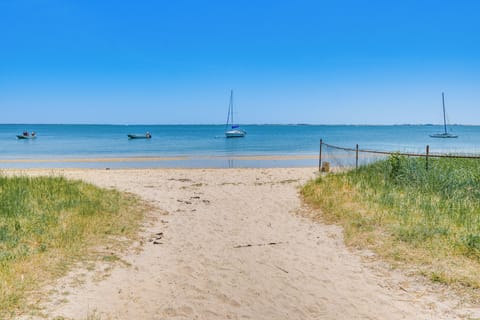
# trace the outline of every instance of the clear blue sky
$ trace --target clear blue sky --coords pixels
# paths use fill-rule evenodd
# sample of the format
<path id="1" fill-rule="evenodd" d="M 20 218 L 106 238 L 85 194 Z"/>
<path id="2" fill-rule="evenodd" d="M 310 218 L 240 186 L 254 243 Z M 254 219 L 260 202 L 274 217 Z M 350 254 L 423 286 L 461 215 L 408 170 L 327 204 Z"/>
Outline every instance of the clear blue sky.
<path id="1" fill-rule="evenodd" d="M 480 1 L 404 0 L 272 1 L 114 0 L 0 0 L 0 123 L 55 123 L 196 124 L 225 123 L 230 89 L 235 91 L 236 118 L 242 123 L 386 124 L 419 123 L 438 123 L 442 121 L 440 92 L 445 91 L 448 117 L 451 123 L 480 124 Z"/>

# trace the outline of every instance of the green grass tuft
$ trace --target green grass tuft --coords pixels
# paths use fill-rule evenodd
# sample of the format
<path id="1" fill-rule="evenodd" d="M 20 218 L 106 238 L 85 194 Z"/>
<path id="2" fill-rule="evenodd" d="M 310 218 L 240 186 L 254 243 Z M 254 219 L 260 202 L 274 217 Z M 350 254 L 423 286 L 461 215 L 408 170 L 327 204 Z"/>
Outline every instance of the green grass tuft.
<path id="1" fill-rule="evenodd" d="M 112 244 L 112 236 L 122 236 L 131 238 L 136 234 L 143 211 L 138 200 L 132 197 L 113 190 L 102 189 L 80 181 L 73 181 L 60 177 L 30 177 L 20 176 L 8 177 L 0 175 L 0 317 L 11 317 L 25 309 L 26 298 L 28 294 L 50 279 L 63 275 L 74 262 L 88 255 L 87 248 L 108 242 Z M 108 261 L 116 260 L 109 256 Z"/>
<path id="2" fill-rule="evenodd" d="M 432 281 L 453 284 L 460 284 L 475 288 L 480 288 L 480 277 L 476 271 L 480 265 L 480 161 L 473 159 L 430 158 L 428 170 L 424 158 L 409 158 L 393 154 L 389 159 L 358 168 L 358 170 L 323 176 L 305 186 L 302 191 L 307 202 L 321 209 L 317 215 L 318 219 L 342 224 L 345 229 L 346 241 L 352 245 L 372 248 L 380 255 L 395 262 L 414 263 L 425 268 L 434 268 L 430 272 Z M 472 271 L 465 275 L 467 269 Z"/>

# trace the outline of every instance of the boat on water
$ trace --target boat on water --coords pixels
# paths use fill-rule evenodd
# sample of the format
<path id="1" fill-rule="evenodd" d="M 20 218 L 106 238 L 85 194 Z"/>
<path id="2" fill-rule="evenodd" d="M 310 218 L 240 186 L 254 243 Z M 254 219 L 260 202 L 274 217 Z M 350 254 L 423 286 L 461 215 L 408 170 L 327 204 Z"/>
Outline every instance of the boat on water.
<path id="1" fill-rule="evenodd" d="M 21 135 L 16 135 L 17 139 L 35 139 L 36 137 L 36 133 L 34 132 L 29 133 L 28 131 L 24 131 Z"/>
<path id="2" fill-rule="evenodd" d="M 444 128 L 444 132 L 440 133 L 431 134 L 430 137 L 435 138 L 458 138 L 458 136 L 448 132 L 447 129 L 446 118 L 445 105 L 444 94 L 442 91 L 442 98 L 443 112 Z"/>
<path id="3" fill-rule="evenodd" d="M 226 125 L 225 130 L 225 134 L 226 138 L 237 138 L 244 137 L 247 133 L 245 130 L 241 129 L 239 125 L 235 125 L 234 123 L 234 119 L 233 114 L 234 114 L 233 101 L 233 90 L 231 90 L 229 106 Z"/>
<path id="4" fill-rule="evenodd" d="M 148 132 L 144 133 L 146 134 L 129 134 L 127 135 L 129 139 L 151 139 L 152 137 L 152 135 Z"/>

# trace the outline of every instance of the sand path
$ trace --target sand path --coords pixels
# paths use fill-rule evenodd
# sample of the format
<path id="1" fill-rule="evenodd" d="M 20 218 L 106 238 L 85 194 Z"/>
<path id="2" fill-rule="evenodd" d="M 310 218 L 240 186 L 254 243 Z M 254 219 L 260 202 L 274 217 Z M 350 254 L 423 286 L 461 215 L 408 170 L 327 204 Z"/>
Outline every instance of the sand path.
<path id="1" fill-rule="evenodd" d="M 314 176 L 314 169 L 205 169 L 79 170 L 61 170 L 66 177 L 79 178 L 104 187 L 113 187 L 138 194 L 158 207 L 158 211 L 151 213 L 158 218 L 145 227 L 145 242 L 141 252 L 123 257 L 131 266 L 116 266 L 105 279 L 98 281 L 86 276 L 81 284 L 73 280 L 78 271 L 55 284 L 57 291 L 45 305 L 50 316 L 61 316 L 71 319 L 233 319 L 456 319 L 463 311 L 455 300 L 444 300 L 432 292 L 436 289 L 421 284 L 378 265 L 364 262 L 359 254 L 350 252 L 343 244 L 341 231 L 338 227 L 319 224 L 295 214 L 301 207 L 298 191 L 299 186 Z M 160 232 L 164 233 L 158 245 L 148 241 L 148 237 Z"/>

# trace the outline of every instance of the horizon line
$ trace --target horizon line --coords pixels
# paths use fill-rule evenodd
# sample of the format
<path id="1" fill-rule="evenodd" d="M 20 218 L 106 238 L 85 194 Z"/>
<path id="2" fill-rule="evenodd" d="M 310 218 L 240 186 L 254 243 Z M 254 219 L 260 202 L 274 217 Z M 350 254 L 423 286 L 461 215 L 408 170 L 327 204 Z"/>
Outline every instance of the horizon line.
<path id="1" fill-rule="evenodd" d="M 187 123 L 75 123 L 71 122 L 61 123 L 33 123 L 0 123 L 0 125 L 29 125 L 27 126 L 36 125 L 76 125 L 83 126 L 81 125 L 104 126 L 177 126 L 225 126 L 225 124 L 215 123 L 205 123 L 201 124 Z M 241 126 L 442 126 L 445 124 L 437 123 L 414 123 L 370 124 L 341 123 L 332 124 L 312 123 L 242 123 Z M 480 124 L 448 124 L 448 126 L 480 126 Z"/>

